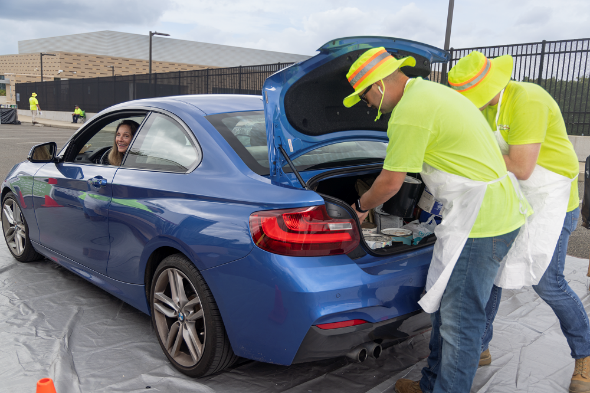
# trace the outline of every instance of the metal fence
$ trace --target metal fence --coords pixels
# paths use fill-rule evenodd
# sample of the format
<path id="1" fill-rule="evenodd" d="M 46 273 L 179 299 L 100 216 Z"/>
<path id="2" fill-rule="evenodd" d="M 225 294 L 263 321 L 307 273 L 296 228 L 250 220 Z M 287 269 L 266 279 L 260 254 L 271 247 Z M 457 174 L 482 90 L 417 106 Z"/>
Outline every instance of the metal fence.
<path id="1" fill-rule="evenodd" d="M 573 40 L 549 41 L 522 44 L 455 49 L 451 48 L 451 59 L 448 69 L 452 68 L 458 60 L 476 49 L 491 58 L 507 54 L 513 55 L 514 65 L 512 79 L 518 81 L 530 82 L 538 84 L 548 91 L 559 104 L 566 124 L 568 134 L 575 135 L 590 135 L 590 107 L 589 103 L 590 83 L 590 67 L 589 63 L 590 39 L 577 39 Z M 432 79 L 446 83 L 446 75 L 442 75 L 442 65 L 438 64 L 433 68 Z"/>
<path id="2" fill-rule="evenodd" d="M 74 105 L 78 105 L 86 112 L 97 112 L 110 106 L 126 101 L 147 98 L 191 94 L 247 94 L 260 95 L 263 83 L 267 77 L 293 63 L 275 63 L 265 65 L 233 67 L 163 73 L 142 74 L 136 75 L 60 80 L 42 82 L 22 83 L 16 84 L 17 104 L 19 109 L 29 109 L 28 100 L 32 93 L 36 92 L 42 110 L 53 111 L 73 111 Z"/>

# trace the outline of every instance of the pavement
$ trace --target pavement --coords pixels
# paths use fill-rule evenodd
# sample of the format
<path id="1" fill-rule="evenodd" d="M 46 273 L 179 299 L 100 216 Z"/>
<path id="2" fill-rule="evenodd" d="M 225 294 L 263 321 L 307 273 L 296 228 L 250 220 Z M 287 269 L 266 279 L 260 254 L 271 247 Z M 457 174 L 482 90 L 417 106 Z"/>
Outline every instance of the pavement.
<path id="1" fill-rule="evenodd" d="M 3 180 L 14 165 L 18 164 L 26 159 L 31 148 L 36 145 L 42 143 L 52 141 L 57 143 L 59 150 L 66 143 L 74 132 L 74 130 L 61 128 L 49 127 L 42 127 L 34 126 L 30 123 L 22 123 L 21 125 L 3 124 L 0 125 L 0 179 Z"/>
<path id="2" fill-rule="evenodd" d="M 42 127 L 53 127 L 57 128 L 66 129 L 76 130 L 80 128 L 84 123 L 78 123 L 66 122 L 54 120 L 44 119 L 37 117 L 36 120 L 37 126 Z M 24 124 L 26 123 L 32 126 L 32 116 L 20 115 L 17 117 L 20 122 Z"/>
<path id="3" fill-rule="evenodd" d="M 20 125 L 14 125 L 4 124 L 0 125 L 0 178 L 3 179 L 14 165 L 25 160 L 32 146 L 45 142 L 52 141 L 57 143 L 59 150 L 68 141 L 70 137 L 82 124 L 75 124 L 51 120 L 42 119 L 38 120 L 40 124 L 35 126 L 31 124 L 31 117 L 19 115 Z M 590 230 L 582 227 L 579 219 L 577 228 L 572 234 L 569 241 L 568 250 L 568 254 L 580 258 L 588 259 L 590 254 Z M 580 174 L 578 183 L 580 199 L 581 201 L 584 190 L 584 163 L 580 162 Z"/>

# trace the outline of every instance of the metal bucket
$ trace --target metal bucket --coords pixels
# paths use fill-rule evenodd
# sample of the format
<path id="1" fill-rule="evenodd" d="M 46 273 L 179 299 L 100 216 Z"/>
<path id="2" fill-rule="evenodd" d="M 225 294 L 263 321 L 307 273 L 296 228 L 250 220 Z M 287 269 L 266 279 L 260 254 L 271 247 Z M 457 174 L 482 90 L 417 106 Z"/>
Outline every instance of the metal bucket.
<path id="1" fill-rule="evenodd" d="M 421 195 L 423 184 L 421 180 L 408 176 L 406 176 L 405 180 L 397 194 L 383 204 L 382 210 L 390 215 L 402 217 L 412 217 L 413 212 L 417 202 Z"/>

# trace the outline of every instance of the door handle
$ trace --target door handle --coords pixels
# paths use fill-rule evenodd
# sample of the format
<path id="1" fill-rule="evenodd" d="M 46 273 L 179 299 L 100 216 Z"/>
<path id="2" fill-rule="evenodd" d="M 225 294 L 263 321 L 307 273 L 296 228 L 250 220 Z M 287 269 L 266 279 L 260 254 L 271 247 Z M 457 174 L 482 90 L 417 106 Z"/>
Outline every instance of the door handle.
<path id="1" fill-rule="evenodd" d="M 97 176 L 88 180 L 94 187 L 99 187 L 106 186 L 107 182 L 108 181 L 101 176 Z"/>

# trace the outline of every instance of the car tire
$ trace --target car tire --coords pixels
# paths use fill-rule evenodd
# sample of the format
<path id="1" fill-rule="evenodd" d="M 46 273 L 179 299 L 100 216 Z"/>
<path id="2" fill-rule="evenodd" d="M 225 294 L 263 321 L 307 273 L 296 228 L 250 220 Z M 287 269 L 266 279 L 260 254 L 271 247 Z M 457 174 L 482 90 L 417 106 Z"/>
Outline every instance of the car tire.
<path id="1" fill-rule="evenodd" d="M 20 206 L 14 193 L 8 192 L 2 200 L 2 205 L 1 216 L 3 233 L 7 246 L 14 258 L 21 262 L 30 262 L 39 260 L 44 258 L 41 254 L 37 253 L 30 242 L 29 229 Z"/>
<path id="2" fill-rule="evenodd" d="M 162 350 L 174 367 L 186 375 L 192 377 L 203 377 L 220 371 L 232 365 L 238 358 L 232 350 L 218 307 L 210 290 L 203 278 L 192 262 L 180 253 L 165 257 L 154 273 L 150 293 L 151 318 Z M 176 290 L 181 287 L 181 291 Z"/>

